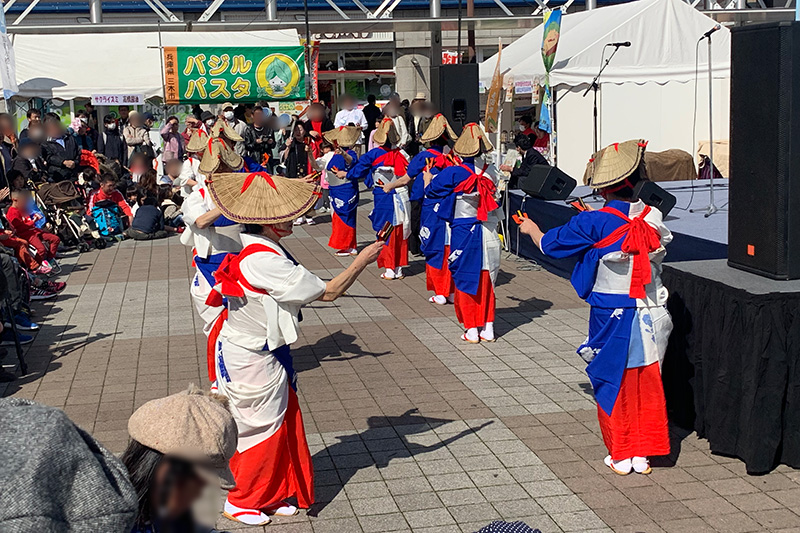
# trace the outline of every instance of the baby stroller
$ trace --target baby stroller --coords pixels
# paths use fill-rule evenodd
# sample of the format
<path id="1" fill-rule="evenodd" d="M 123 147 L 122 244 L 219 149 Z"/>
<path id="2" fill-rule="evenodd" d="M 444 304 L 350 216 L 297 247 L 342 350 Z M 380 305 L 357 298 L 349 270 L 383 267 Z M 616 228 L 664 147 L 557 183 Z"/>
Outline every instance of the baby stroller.
<path id="1" fill-rule="evenodd" d="M 66 181 L 55 183 L 45 183 L 34 187 L 36 201 L 61 240 L 67 246 L 77 246 L 80 252 L 88 252 L 93 245 L 98 249 L 106 248 L 106 241 L 101 238 L 94 238 L 84 217 L 85 211 L 82 201 L 83 197 L 72 182 Z"/>

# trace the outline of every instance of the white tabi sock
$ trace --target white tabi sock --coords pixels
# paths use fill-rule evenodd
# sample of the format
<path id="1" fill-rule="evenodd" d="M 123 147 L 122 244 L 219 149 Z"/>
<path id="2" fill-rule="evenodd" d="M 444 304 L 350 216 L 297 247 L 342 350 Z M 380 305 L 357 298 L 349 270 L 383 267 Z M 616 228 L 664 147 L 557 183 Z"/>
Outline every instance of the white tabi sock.
<path id="1" fill-rule="evenodd" d="M 247 509 L 238 507 L 232 504 L 226 499 L 224 506 L 224 515 L 229 519 L 249 525 L 255 526 L 268 524 L 271 520 L 266 514 L 259 510 L 255 509 Z"/>
<path id="2" fill-rule="evenodd" d="M 445 296 L 441 295 L 435 295 L 428 300 L 432 303 L 434 303 L 440 305 L 444 305 L 447 303 L 447 299 Z"/>
<path id="3" fill-rule="evenodd" d="M 470 342 L 478 342 L 479 340 L 479 335 L 478 328 L 470 328 L 466 330 L 465 335 L 466 340 Z"/>
<path id="4" fill-rule="evenodd" d="M 494 340 L 495 336 L 493 326 L 493 322 L 487 322 L 482 329 L 480 333 L 480 337 L 485 340 Z"/>
<path id="5" fill-rule="evenodd" d="M 388 268 L 386 268 L 383 277 L 386 279 L 394 279 L 395 277 L 395 273 L 394 269 Z"/>
<path id="6" fill-rule="evenodd" d="M 398 267 L 394 270 L 395 276 L 396 278 L 400 278 L 403 277 L 403 267 Z"/>

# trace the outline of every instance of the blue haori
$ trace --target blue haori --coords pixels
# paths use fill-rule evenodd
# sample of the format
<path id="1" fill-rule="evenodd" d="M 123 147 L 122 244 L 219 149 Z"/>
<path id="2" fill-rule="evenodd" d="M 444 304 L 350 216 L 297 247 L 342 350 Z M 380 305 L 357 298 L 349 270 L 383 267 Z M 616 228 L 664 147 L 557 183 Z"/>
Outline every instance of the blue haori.
<path id="1" fill-rule="evenodd" d="M 345 178 L 343 183 L 329 186 L 329 194 L 331 198 L 331 204 L 336 215 L 349 227 L 355 228 L 357 221 L 357 209 L 359 202 L 359 189 L 357 180 Z M 326 168 L 328 171 L 335 169 L 342 171 L 348 171 L 357 163 L 358 157 L 353 150 L 348 150 L 348 153 L 352 159 L 351 165 L 348 166 L 345 158 L 339 154 L 334 154 Z"/>
<path id="2" fill-rule="evenodd" d="M 407 174 L 414 179 L 410 196 L 410 201 L 422 201 L 420 220 L 420 245 L 427 264 L 436 269 L 441 269 L 444 262 L 444 249 L 448 242 L 448 224 L 439 214 L 441 207 L 441 201 L 426 197 L 423 175 L 429 159 L 441 156 L 441 151 L 431 148 L 415 155 L 407 167 Z M 443 170 L 433 166 L 429 170 L 434 177 Z"/>
<path id="3" fill-rule="evenodd" d="M 437 214 L 442 221 L 449 223 L 451 232 L 449 266 L 456 289 L 467 294 L 476 296 L 484 263 L 483 250 L 483 223 L 475 216 L 462 216 L 455 212 L 456 198 L 462 195 L 454 190 L 475 172 L 474 159 L 466 158 L 463 165 L 445 168 L 437 174 L 426 189 L 426 201 L 438 202 Z"/>

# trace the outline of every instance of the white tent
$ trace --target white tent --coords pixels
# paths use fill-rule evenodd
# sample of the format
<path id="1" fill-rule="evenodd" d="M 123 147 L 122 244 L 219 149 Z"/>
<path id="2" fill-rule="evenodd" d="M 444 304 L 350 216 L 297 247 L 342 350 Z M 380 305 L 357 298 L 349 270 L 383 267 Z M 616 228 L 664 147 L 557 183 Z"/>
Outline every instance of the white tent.
<path id="1" fill-rule="evenodd" d="M 20 97 L 57 98 L 67 100 L 99 94 L 143 94 L 147 97 L 163 95 L 158 32 L 153 32 L 130 33 L 55 34 L 14 34 L 12 40 L 16 57 L 17 77 Z M 162 32 L 162 46 L 296 46 L 300 43 L 295 29 L 242 32 Z"/>
<path id="2" fill-rule="evenodd" d="M 632 46 L 620 48 L 600 78 L 599 115 L 600 145 L 635 138 L 644 138 L 650 141 L 649 149 L 655 151 L 678 147 L 694 155 L 697 141 L 708 138 L 707 98 L 708 94 L 708 56 L 706 43 L 697 44 L 700 37 L 717 23 L 681 0 L 641 0 L 563 16 L 559 44 L 550 80 L 559 100 L 556 110 L 559 167 L 579 179 L 592 151 L 592 95 L 580 97 L 600 69 L 604 53 L 606 58 L 614 49 L 605 47 L 606 43 L 630 41 Z M 724 27 L 712 36 L 712 69 L 714 93 L 714 127 L 716 140 L 728 138 L 728 101 L 730 70 L 730 31 Z M 514 81 L 544 79 L 545 72 L 540 53 L 543 27 L 539 26 L 502 50 L 501 70 Z M 480 64 L 480 78 L 488 87 L 497 61 L 495 55 Z M 696 99 L 695 86 L 696 59 L 699 72 Z M 691 129 L 696 120 L 696 130 Z"/>

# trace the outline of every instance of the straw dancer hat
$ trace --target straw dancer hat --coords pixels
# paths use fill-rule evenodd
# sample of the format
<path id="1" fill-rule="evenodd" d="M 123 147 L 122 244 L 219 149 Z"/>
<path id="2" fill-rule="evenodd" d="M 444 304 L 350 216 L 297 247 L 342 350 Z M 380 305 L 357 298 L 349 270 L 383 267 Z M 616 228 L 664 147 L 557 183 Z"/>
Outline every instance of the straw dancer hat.
<path id="1" fill-rule="evenodd" d="M 393 145 L 399 144 L 400 138 L 399 134 L 391 118 L 385 117 L 375 132 L 373 138 L 374 143 L 380 146 L 384 145 L 388 141 Z"/>
<path id="2" fill-rule="evenodd" d="M 275 224 L 296 219 L 311 209 L 320 197 L 319 187 L 299 180 L 270 175 L 265 172 L 255 172 L 253 173 L 230 173 L 216 174 L 206 179 L 206 187 L 213 201 L 226 217 L 236 222 L 247 224 Z"/>
<path id="3" fill-rule="evenodd" d="M 342 126 L 323 133 L 323 138 L 331 144 L 335 141 L 339 146 L 347 148 L 354 146 L 359 139 L 361 134 L 361 129 L 356 126 Z"/>
<path id="4" fill-rule="evenodd" d="M 458 136 L 445 117 L 440 113 L 432 118 L 427 128 L 421 137 L 419 142 L 426 143 L 434 141 L 446 133 L 449 140 L 456 140 Z"/>
<path id="5" fill-rule="evenodd" d="M 452 150 L 459 156 L 464 157 L 473 157 L 481 153 L 489 152 L 493 150 L 493 146 L 482 128 L 477 123 L 470 123 L 465 125 L 461 134 L 456 141 Z"/>
<path id="6" fill-rule="evenodd" d="M 607 187 L 624 181 L 638 168 L 643 159 L 647 143 L 643 138 L 609 145 L 593 155 L 589 162 L 587 175 L 584 180 L 586 184 L 596 189 Z"/>
<path id="7" fill-rule="evenodd" d="M 233 150 L 234 143 L 243 141 L 242 137 L 238 134 L 223 120 L 218 120 L 207 135 L 197 130 L 192 136 L 187 144 L 186 151 L 196 153 L 202 153 L 199 169 L 203 174 L 210 174 L 222 170 L 240 170 L 244 164 L 242 157 Z"/>

